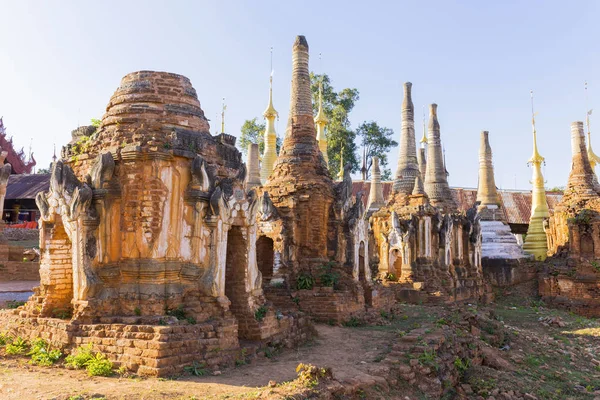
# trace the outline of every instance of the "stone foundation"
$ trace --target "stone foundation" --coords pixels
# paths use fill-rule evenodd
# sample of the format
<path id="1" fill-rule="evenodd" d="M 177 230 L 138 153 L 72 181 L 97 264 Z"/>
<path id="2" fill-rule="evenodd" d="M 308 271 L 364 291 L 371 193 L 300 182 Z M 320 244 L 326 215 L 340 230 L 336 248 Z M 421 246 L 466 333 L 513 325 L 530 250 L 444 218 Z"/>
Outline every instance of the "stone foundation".
<path id="1" fill-rule="evenodd" d="M 40 277 L 39 270 L 40 263 L 38 262 L 10 261 L 0 262 L 0 282 L 5 281 L 39 281 Z"/>
<path id="2" fill-rule="evenodd" d="M 238 339 L 238 323 L 233 317 L 193 324 L 175 321 L 174 317 L 157 318 L 129 317 L 107 317 L 99 324 L 78 324 L 55 318 L 37 318 L 22 310 L 0 311 L 0 326 L 14 335 L 29 339 L 42 338 L 64 351 L 69 352 L 82 345 L 92 344 L 94 349 L 103 353 L 118 367 L 124 366 L 129 370 L 142 375 L 167 376 L 183 373 L 184 367 L 194 362 L 205 363 L 210 370 L 233 365 L 240 356 L 240 345 Z M 289 348 L 304 342 L 312 336 L 313 331 L 307 316 L 282 316 L 278 319 L 271 310 L 272 318 L 265 318 L 261 323 L 264 340 L 255 342 L 255 346 L 283 346 Z"/>

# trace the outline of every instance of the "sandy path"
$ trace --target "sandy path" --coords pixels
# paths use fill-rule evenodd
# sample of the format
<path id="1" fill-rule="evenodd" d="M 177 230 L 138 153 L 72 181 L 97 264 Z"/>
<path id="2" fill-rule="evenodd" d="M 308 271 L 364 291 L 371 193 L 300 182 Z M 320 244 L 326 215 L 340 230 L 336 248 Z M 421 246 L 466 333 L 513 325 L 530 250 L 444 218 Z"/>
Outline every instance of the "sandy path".
<path id="1" fill-rule="evenodd" d="M 191 397 L 210 399 L 222 398 L 226 395 L 233 395 L 254 392 L 255 388 L 267 385 L 270 380 L 281 382 L 294 379 L 296 375 L 295 368 L 300 363 L 310 363 L 315 365 L 332 367 L 334 375 L 340 381 L 351 379 L 366 372 L 369 365 L 380 354 L 385 351 L 386 338 L 390 337 L 388 333 L 364 329 L 357 329 L 317 325 L 319 336 L 312 344 L 292 350 L 285 350 L 271 359 L 261 358 L 251 365 L 247 365 L 223 371 L 222 375 L 203 377 L 185 377 L 175 380 L 111 378 L 89 377 L 83 371 L 72 371 L 61 368 L 42 368 L 29 366 L 20 360 L 8 359 L 0 359 L 0 399 L 65 399 L 70 396 L 99 394 L 111 399 L 187 399 Z"/>

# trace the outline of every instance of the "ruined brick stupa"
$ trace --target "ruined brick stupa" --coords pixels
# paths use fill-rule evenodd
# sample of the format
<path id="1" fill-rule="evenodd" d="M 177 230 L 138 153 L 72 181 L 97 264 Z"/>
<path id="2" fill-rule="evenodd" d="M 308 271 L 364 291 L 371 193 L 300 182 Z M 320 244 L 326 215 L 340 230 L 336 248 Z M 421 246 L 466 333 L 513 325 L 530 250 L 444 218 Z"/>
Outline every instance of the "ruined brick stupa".
<path id="1" fill-rule="evenodd" d="M 388 282 L 388 287 L 396 292 L 396 297 L 407 301 L 420 301 L 449 302 L 473 299 L 485 299 L 487 295 L 481 267 L 481 236 L 479 218 L 474 208 L 467 213 L 459 213 L 450 192 L 443 160 L 436 103 L 430 106 L 429 132 L 427 139 L 428 156 L 427 160 L 422 156 L 417 159 L 415 144 L 414 119 L 414 108 L 411 97 L 412 84 L 405 82 L 402 109 L 402 126 L 400 142 L 400 157 L 392 196 L 385 205 L 371 215 L 370 222 L 372 226 L 377 275 L 381 279 Z M 426 170 L 423 185 L 422 173 L 419 164 Z"/>
<path id="2" fill-rule="evenodd" d="M 275 312 L 265 300 L 256 257 L 258 197 L 255 191 L 245 189 L 246 168 L 235 145 L 235 137 L 226 134 L 212 135 L 194 89 L 188 79 L 180 75 L 162 72 L 141 71 L 126 75 L 110 100 L 98 131 L 90 130 L 62 149 L 62 159 L 53 166 L 50 190 L 37 196 L 37 203 L 41 212 L 40 244 L 41 258 L 41 285 L 23 309 L 15 311 L 24 319 L 14 329 L 23 336 L 51 335 L 54 344 L 68 349 L 78 343 L 94 343 L 114 361 L 140 373 L 162 375 L 175 373 L 194 360 L 214 365 L 231 363 L 239 349 L 239 339 L 266 342 L 292 343 L 302 335 L 301 319 Z M 69 321 L 57 325 L 53 317 L 72 315 Z M 110 347 L 99 337 L 113 337 Z M 253 184 L 257 184 L 258 170 L 253 168 Z M 130 332 L 148 332 L 139 341 L 137 336 Z M 138 348 L 159 350 L 141 352 Z M 187 321 L 178 323 L 176 316 Z M 14 318 L 5 314 L 1 318 Z"/>
<path id="3" fill-rule="evenodd" d="M 567 186 L 562 199 L 555 207 L 546 227 L 551 265 L 552 267 L 540 276 L 539 285 L 540 294 L 545 301 L 584 315 L 596 317 L 600 316 L 600 279 L 598 275 L 597 261 L 600 257 L 600 188 L 595 174 L 591 166 L 585 140 L 582 121 L 571 123 L 572 166 Z"/>

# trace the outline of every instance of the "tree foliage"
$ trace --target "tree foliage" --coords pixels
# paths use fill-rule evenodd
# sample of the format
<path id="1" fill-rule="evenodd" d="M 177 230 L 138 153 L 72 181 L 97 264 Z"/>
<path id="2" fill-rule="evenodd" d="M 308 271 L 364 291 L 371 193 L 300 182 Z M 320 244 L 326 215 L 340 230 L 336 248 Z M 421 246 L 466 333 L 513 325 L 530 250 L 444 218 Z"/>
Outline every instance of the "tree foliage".
<path id="1" fill-rule="evenodd" d="M 388 162 L 387 154 L 391 147 L 399 145 L 396 141 L 392 139 L 394 132 L 391 128 L 381 127 L 374 121 L 364 121 L 358 128 L 356 132 L 357 136 L 361 138 L 361 143 L 365 150 L 366 156 L 366 165 L 367 171 L 366 178 L 369 180 L 374 156 L 379 157 L 381 171 L 383 180 L 391 180 L 391 170 L 387 168 Z"/>
<path id="2" fill-rule="evenodd" d="M 267 125 L 263 122 L 257 122 L 258 118 L 253 118 L 253 119 L 245 121 L 241 128 L 241 133 L 239 139 L 238 145 L 241 151 L 245 155 L 247 155 L 249 144 L 259 144 L 259 154 L 263 155 L 265 146 L 264 141 L 264 133 Z M 276 148 L 278 154 L 279 152 L 282 141 L 278 135 L 276 143 Z"/>
<path id="3" fill-rule="evenodd" d="M 343 156 L 344 164 L 349 163 L 352 165 L 352 172 L 358 171 L 360 167 L 356 153 L 357 147 L 355 142 L 356 136 L 356 132 L 351 129 L 350 125 L 349 114 L 352 110 L 355 104 L 359 99 L 359 91 L 354 88 L 346 88 L 338 92 L 335 91 L 331 84 L 330 78 L 326 74 L 320 75 L 310 72 L 311 84 L 311 89 L 313 100 L 313 110 L 315 117 L 318 110 L 319 102 L 319 86 L 322 81 L 323 88 L 323 108 L 329 122 L 326 128 L 326 135 L 328 143 L 328 148 L 329 168 L 331 175 L 335 178 L 338 174 L 340 167 L 340 158 L 343 148 Z"/>

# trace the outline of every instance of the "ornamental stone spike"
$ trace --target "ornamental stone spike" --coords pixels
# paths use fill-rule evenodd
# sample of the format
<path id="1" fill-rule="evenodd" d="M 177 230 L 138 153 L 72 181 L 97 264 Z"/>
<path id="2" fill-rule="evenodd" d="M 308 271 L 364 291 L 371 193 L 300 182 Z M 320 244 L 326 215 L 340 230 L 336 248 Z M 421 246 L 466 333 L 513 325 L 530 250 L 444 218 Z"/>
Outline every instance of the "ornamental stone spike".
<path id="1" fill-rule="evenodd" d="M 427 168 L 424 187 L 432 205 L 436 207 L 439 207 L 455 211 L 457 207 L 454 201 L 447 181 L 447 177 L 443 157 L 440 134 L 440 126 L 437 117 L 437 104 L 430 104 L 430 116 L 428 130 Z"/>
<path id="2" fill-rule="evenodd" d="M 246 183 L 246 189 L 249 190 L 257 186 L 261 186 L 261 180 L 259 166 L 259 148 L 258 144 L 250 143 L 248 149 L 248 173 Z"/>
<path id="3" fill-rule="evenodd" d="M 402 104 L 402 118 L 400 144 L 400 151 L 397 170 L 396 171 L 393 187 L 394 192 L 398 192 L 404 194 L 411 194 L 414 186 L 415 177 L 419 174 L 419 169 L 416 152 L 414 122 L 414 107 L 411 94 L 412 83 L 406 82 L 404 85 L 404 98 Z"/>
<path id="4" fill-rule="evenodd" d="M 383 194 L 383 187 L 381 181 L 381 174 L 379 164 L 379 157 L 373 157 L 372 174 L 368 205 L 367 210 L 378 209 L 385 205 L 385 202 Z"/>
<path id="5" fill-rule="evenodd" d="M 586 148 L 585 137 L 583 126 L 583 122 L 578 121 L 571 123 L 571 137 L 572 159 L 572 166 L 565 192 L 565 198 L 576 196 L 580 199 L 583 198 L 593 198 L 598 196 L 598 184 L 596 176 L 593 171 L 588 157 L 588 153 Z"/>
<path id="6" fill-rule="evenodd" d="M 415 179 L 415 182 L 414 187 L 412 193 L 413 196 L 421 195 L 425 195 L 426 194 L 424 188 L 423 183 L 421 179 L 420 175 L 417 175 Z"/>
<path id="7" fill-rule="evenodd" d="M 489 141 L 489 131 L 482 131 L 480 138 L 479 161 L 479 178 L 477 194 L 477 200 L 481 206 L 494 205 L 500 205 L 499 195 L 496 188 L 494 174 L 492 159 L 492 150 Z"/>

